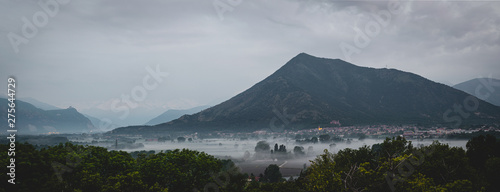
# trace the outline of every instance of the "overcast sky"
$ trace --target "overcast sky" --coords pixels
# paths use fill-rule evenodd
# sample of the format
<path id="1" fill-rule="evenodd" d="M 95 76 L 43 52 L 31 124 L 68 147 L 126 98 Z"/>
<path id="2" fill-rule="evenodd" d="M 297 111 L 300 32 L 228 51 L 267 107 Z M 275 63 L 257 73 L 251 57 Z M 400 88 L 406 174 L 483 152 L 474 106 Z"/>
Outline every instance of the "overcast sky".
<path id="1" fill-rule="evenodd" d="M 293 57 L 302 52 L 321 57 L 342 59 L 360 66 L 380 68 L 387 67 L 415 73 L 431 80 L 450 85 L 480 77 L 500 78 L 500 1 L 395 1 L 271 0 L 205 0 L 201 1 L 177 0 L 132 1 L 128 0 L 108 0 L 104 1 L 84 0 L 61 0 L 54 5 L 55 0 L 0 0 L 0 76 L 4 81 L 0 88 L 6 92 L 7 78 L 13 75 L 17 80 L 17 97 L 32 97 L 44 102 L 64 108 L 72 106 L 83 112 L 92 108 L 109 110 L 115 100 L 115 107 L 126 106 L 121 99 L 123 95 L 131 95 L 135 92 L 138 99 L 130 98 L 139 107 L 154 109 L 185 108 L 221 102 L 245 90 L 271 74 Z M 150 86 L 147 90 L 143 84 L 144 78 L 149 75 L 148 68 L 169 74 L 159 82 L 153 77 L 147 80 Z M 49 6 L 40 5 L 47 1 Z"/>

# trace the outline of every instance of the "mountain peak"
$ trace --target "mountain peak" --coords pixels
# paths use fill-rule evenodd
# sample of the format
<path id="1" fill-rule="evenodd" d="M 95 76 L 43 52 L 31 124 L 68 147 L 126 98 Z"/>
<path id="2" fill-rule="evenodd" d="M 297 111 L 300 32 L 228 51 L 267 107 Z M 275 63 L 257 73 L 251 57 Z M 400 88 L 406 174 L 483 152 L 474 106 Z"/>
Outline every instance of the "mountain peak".
<path id="1" fill-rule="evenodd" d="M 74 113 L 79 113 L 76 108 L 72 107 L 73 106 L 69 106 L 66 110 L 66 111 Z"/>
<path id="2" fill-rule="evenodd" d="M 316 57 L 311 55 L 304 52 L 299 53 L 297 56 L 293 57 L 295 58 L 302 57 L 315 57 L 316 59 Z"/>
<path id="3" fill-rule="evenodd" d="M 297 59 L 312 59 L 329 60 L 339 61 L 346 62 L 342 60 L 337 58 L 338 59 L 335 59 L 319 57 L 303 52 L 301 53 L 300 53 L 293 58 L 292 59 L 292 60 Z"/>
<path id="4" fill-rule="evenodd" d="M 326 67 L 324 66 L 344 67 L 351 66 L 356 66 L 356 65 L 349 63 L 340 59 L 330 59 L 326 58 L 318 57 L 305 53 L 300 53 L 285 64 L 283 67 L 290 66 L 294 66 L 299 67 L 297 66 L 306 67 L 316 67 L 321 66 Z"/>
<path id="5" fill-rule="evenodd" d="M 151 127 L 132 127 L 115 129 L 113 133 L 150 130 L 152 132 L 157 132 L 178 130 L 205 131 L 223 130 L 230 131 L 252 131 L 272 128 L 272 122 L 283 129 L 292 129 L 313 128 L 319 126 L 329 126 L 331 121 L 338 121 L 345 125 L 407 124 L 436 125 L 452 125 L 456 123 L 443 120 L 443 113 L 458 103 L 462 103 L 469 95 L 463 92 L 441 84 L 436 83 L 412 73 L 389 69 L 377 69 L 357 66 L 339 59 L 320 58 L 301 52 L 274 73 L 245 91 L 220 104 L 195 114 L 182 116 L 178 119 Z M 461 125 L 465 125 L 496 122 L 500 121 L 500 108 L 478 100 L 481 107 L 467 119 L 463 119 Z"/>
<path id="6" fill-rule="evenodd" d="M 287 61 L 287 65 L 289 63 L 294 63 L 313 60 L 324 59 L 319 57 L 318 57 L 305 53 L 301 53 L 299 54 L 294 57 L 288 62 Z"/>
<path id="7" fill-rule="evenodd" d="M 95 128 L 90 121 L 90 120 L 81 114 L 74 108 L 70 107 L 66 109 L 61 109 L 45 110 L 38 108 L 27 102 L 20 100 L 16 100 L 16 117 L 19 121 L 16 125 L 20 134 L 44 134 L 49 132 L 70 133 L 85 133 L 90 131 Z M 6 103 L 0 106 L 0 119 L 7 121 L 7 99 L 0 99 L 0 103 Z M 2 124 L 0 128 L 7 129 L 7 124 Z"/>

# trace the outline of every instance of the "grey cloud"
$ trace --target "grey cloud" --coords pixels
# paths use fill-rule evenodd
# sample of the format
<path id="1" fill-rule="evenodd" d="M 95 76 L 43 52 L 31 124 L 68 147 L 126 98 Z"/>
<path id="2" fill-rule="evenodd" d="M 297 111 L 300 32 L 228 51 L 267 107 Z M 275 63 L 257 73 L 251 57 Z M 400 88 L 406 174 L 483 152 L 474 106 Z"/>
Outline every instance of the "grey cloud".
<path id="1" fill-rule="evenodd" d="M 364 30 L 366 24 L 374 21 L 371 14 L 387 9 L 388 1 L 279 0 L 275 1 L 256 1 L 244 0 L 225 13 L 221 21 L 211 1 L 172 0 L 168 1 L 73 1 L 61 7 L 59 14 L 51 19 L 28 44 L 22 44 L 20 53 L 14 53 L 6 36 L 9 32 L 21 33 L 22 17 L 30 17 L 36 12 L 41 10 L 36 1 L 16 1 L 0 0 L 0 27 L 0 80 L 14 74 L 22 83 L 19 88 L 26 97 L 32 97 L 58 106 L 71 105 L 83 107 L 112 100 L 130 92 L 133 87 L 141 83 L 145 67 L 158 65 L 171 74 L 158 88 L 148 93 L 148 98 L 142 105 L 181 108 L 185 108 L 222 101 L 248 88 L 276 70 L 298 53 L 303 52 L 322 57 L 346 59 L 338 46 L 342 42 L 353 44 L 356 36 L 354 27 Z M 391 23 L 372 39 L 368 46 L 360 49 L 361 53 L 353 55 L 353 64 L 372 67 L 391 67 L 416 73 L 435 81 L 457 83 L 482 75 L 500 78 L 498 61 L 500 30 L 500 2 L 437 2 L 403 1 L 405 11 L 391 17 Z M 5 90 L 5 84 L 0 84 L 0 90 Z"/>

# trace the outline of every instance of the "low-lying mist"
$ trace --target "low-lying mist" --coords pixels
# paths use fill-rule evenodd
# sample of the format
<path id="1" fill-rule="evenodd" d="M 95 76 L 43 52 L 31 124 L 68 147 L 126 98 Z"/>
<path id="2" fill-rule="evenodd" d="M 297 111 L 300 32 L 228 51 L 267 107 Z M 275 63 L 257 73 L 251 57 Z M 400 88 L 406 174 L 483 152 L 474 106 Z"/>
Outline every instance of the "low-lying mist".
<path id="1" fill-rule="evenodd" d="M 201 151 L 222 159 L 231 159 L 246 173 L 257 175 L 263 172 L 268 165 L 275 164 L 279 166 L 284 176 L 297 176 L 305 167 L 310 165 L 310 160 L 314 160 L 317 156 L 323 153 L 326 148 L 331 153 L 336 153 L 340 150 L 347 148 L 357 149 L 365 145 L 370 146 L 378 143 L 382 143 L 384 139 L 365 139 L 361 140 L 355 139 L 351 139 L 338 142 L 320 143 L 298 143 L 294 140 L 289 138 L 263 139 L 251 139 L 245 140 L 221 138 L 216 138 L 212 139 L 203 139 L 181 142 L 174 140 L 169 140 L 164 142 L 152 141 L 148 141 L 144 139 L 135 140 L 135 145 L 139 144 L 144 147 L 129 149 L 117 149 L 129 152 L 140 151 L 148 151 L 153 150 L 157 153 L 163 151 L 187 148 L 187 149 Z M 468 140 L 438 140 L 439 142 L 447 144 L 453 147 L 460 147 L 464 148 Z M 259 141 L 265 141 L 269 146 L 269 150 L 259 153 L 255 151 L 256 146 Z M 415 140 L 409 139 L 414 146 L 429 145 L 435 140 Z M 286 152 L 274 152 L 275 144 L 279 145 L 284 145 Z M 302 149 L 302 153 L 293 152 L 296 146 Z M 108 144 L 107 147 L 111 150 L 116 150 Z"/>
<path id="2" fill-rule="evenodd" d="M 187 148 L 187 149 L 200 151 L 219 157 L 228 157 L 236 159 L 241 158 L 243 159 L 246 151 L 248 151 L 252 157 L 255 153 L 255 148 L 258 141 L 266 141 L 270 146 L 272 151 L 275 144 L 286 146 L 287 152 L 293 153 L 294 146 L 303 146 L 307 159 L 312 160 L 318 155 L 323 153 L 324 149 L 327 149 L 331 152 L 335 153 L 342 149 L 349 148 L 356 149 L 365 145 L 370 146 L 385 141 L 382 139 L 365 139 L 363 140 L 353 139 L 350 143 L 345 141 L 340 142 L 324 143 L 320 142 L 316 143 L 298 144 L 295 140 L 287 139 L 271 139 L 265 140 L 263 139 L 253 140 L 225 139 L 204 139 L 202 140 L 197 140 L 181 142 L 175 141 L 168 141 L 162 142 L 154 141 L 136 140 L 136 143 L 142 143 L 145 147 L 136 149 L 122 149 L 123 151 L 132 152 L 132 151 L 153 150 L 157 152 L 170 150 Z M 439 142 L 447 144 L 454 147 L 462 147 L 465 149 L 466 140 L 438 140 Z M 427 145 L 431 144 L 434 140 L 415 140 L 409 139 L 414 146 Z M 308 149 L 312 146 L 312 151 Z"/>

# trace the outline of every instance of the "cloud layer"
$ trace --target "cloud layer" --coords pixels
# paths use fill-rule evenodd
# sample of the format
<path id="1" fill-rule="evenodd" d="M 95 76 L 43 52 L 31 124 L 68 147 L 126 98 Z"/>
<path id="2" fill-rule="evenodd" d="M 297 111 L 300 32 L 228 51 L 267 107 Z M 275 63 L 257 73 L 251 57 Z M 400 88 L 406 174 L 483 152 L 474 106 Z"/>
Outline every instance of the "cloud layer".
<path id="1" fill-rule="evenodd" d="M 357 65 L 377 68 L 388 67 L 416 73 L 432 80 L 451 85 L 474 78 L 489 76 L 500 78 L 500 2 L 484 1 L 322 1 L 303 0 L 251 1 L 247 0 L 233 1 L 220 0 L 200 1 L 187 0 L 151 1 L 112 0 L 108 1 L 59 1 L 55 7 L 54 0 L 26 1 L 0 0 L 0 46 L 1 80 L 14 75 L 18 80 L 18 96 L 23 97 L 32 97 L 61 107 L 74 106 L 79 109 L 100 108 L 107 106 L 125 94 L 130 94 L 134 87 L 142 84 L 144 76 L 148 75 L 146 68 L 160 66 L 161 70 L 169 73 L 168 77 L 153 90 L 148 90 L 146 100 L 138 102 L 141 107 L 162 108 L 186 108 L 206 104 L 215 104 L 243 91 L 272 73 L 294 56 L 301 52 L 323 57 L 345 59 Z M 36 34 L 28 38 L 22 33 L 27 21 L 37 28 Z M 11 42 L 13 33 L 28 40 L 14 47 Z M 347 57 L 341 44 L 353 46 L 356 50 Z M 368 37 L 368 42 L 360 42 L 360 32 Z M 383 13 L 390 13 L 390 18 L 384 17 Z M 0 86 L 5 91 L 7 82 Z M 47 8 L 39 4 L 53 5 Z"/>

